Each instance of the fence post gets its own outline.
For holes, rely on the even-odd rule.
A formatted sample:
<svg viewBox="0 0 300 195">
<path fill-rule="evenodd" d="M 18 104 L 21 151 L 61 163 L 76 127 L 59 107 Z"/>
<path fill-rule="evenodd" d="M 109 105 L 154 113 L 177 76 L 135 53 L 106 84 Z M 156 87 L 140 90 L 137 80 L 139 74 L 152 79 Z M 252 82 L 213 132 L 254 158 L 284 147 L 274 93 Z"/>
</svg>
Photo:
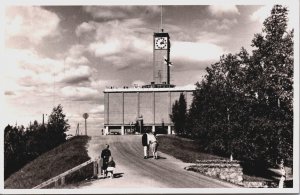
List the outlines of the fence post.
<svg viewBox="0 0 300 195">
<path fill-rule="evenodd" d="M 93 162 L 93 176 L 96 177 L 97 177 L 97 168 L 98 170 L 97 165 L 97 160 L 96 160 L 94 161 Z"/>
<path fill-rule="evenodd" d="M 62 177 L 61 180 L 61 185 L 65 185 L 65 177 Z"/>
<path fill-rule="evenodd" d="M 100 164 L 100 158 L 97 158 L 97 164 L 98 172 L 97 170 L 98 176 L 100 174 L 101 176 L 102 172 L 102 168 Z"/>
<path fill-rule="evenodd" d="M 284 167 L 284 162 L 282 158 L 280 165 L 279 164 L 281 176 L 279 182 L 278 188 L 283 188 L 284 186 L 284 182 L 286 178 L 286 173 Z"/>
<path fill-rule="evenodd" d="M 59 183 L 58 181 L 60 180 L 58 179 L 56 180 L 55 181 L 55 187 L 58 187 Z"/>
</svg>

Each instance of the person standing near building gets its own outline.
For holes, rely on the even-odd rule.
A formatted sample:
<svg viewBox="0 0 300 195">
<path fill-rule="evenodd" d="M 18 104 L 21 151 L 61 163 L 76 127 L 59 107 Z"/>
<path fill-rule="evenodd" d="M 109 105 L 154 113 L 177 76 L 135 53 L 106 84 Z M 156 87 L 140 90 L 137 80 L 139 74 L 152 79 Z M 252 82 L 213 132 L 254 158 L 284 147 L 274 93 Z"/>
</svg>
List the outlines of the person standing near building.
<svg viewBox="0 0 300 195">
<path fill-rule="evenodd" d="M 109 146 L 107 143 L 104 149 L 103 149 L 101 153 L 101 157 L 102 163 L 101 162 L 102 166 L 102 169 L 104 172 L 105 177 L 107 174 L 107 163 L 108 165 L 109 158 L 111 155 L 111 151 L 109 150 Z"/>
<path fill-rule="evenodd" d="M 142 135 L 142 142 L 144 154 L 144 159 L 147 159 L 148 158 L 149 144 L 148 140 L 148 136 L 147 132 L 143 132 L 145 133 Z"/>
</svg>

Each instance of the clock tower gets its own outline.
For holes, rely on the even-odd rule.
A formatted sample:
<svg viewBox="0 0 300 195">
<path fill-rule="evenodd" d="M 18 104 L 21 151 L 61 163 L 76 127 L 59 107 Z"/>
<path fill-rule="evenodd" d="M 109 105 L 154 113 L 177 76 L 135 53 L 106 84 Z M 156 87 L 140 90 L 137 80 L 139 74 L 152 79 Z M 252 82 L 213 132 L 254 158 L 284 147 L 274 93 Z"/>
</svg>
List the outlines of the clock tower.
<svg viewBox="0 0 300 195">
<path fill-rule="evenodd" d="M 170 38 L 168 33 L 163 32 L 162 28 L 162 32 L 156 33 L 154 33 L 153 38 L 153 79 L 155 84 L 168 85 L 170 85 L 170 66 L 169 68 L 170 60 Z"/>
</svg>

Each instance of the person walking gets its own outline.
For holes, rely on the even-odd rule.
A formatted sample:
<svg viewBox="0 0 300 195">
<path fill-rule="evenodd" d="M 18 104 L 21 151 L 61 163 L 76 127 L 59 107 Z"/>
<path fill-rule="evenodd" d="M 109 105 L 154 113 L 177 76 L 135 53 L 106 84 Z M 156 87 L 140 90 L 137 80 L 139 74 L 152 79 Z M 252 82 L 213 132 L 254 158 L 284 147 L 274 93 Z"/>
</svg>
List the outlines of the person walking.
<svg viewBox="0 0 300 195">
<path fill-rule="evenodd" d="M 158 159 L 158 155 L 157 151 L 158 147 L 158 142 L 156 138 L 152 132 L 151 131 L 148 135 L 148 140 L 150 145 L 151 151 L 153 155 L 154 160 L 155 159 Z"/>
<path fill-rule="evenodd" d="M 144 159 L 147 159 L 148 158 L 149 148 L 148 135 L 146 131 L 145 131 L 143 135 L 142 136 L 142 142 L 144 154 Z"/>
<path fill-rule="evenodd" d="M 111 155 L 111 151 L 109 150 L 109 146 L 110 145 L 106 144 L 104 149 L 102 150 L 101 155 L 102 165 L 102 169 L 106 178 L 107 175 L 107 169 L 109 158 Z"/>
</svg>

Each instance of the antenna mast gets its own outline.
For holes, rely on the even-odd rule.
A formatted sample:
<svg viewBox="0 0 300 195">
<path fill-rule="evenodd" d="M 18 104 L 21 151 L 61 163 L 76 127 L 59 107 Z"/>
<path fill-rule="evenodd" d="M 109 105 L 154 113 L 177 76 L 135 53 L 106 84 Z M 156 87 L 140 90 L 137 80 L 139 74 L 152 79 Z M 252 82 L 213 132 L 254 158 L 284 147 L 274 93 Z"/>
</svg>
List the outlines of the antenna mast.
<svg viewBox="0 0 300 195">
<path fill-rule="evenodd" d="M 163 14 L 163 6 L 161 4 L 161 30 L 163 33 L 163 26 L 162 22 Z"/>
</svg>

